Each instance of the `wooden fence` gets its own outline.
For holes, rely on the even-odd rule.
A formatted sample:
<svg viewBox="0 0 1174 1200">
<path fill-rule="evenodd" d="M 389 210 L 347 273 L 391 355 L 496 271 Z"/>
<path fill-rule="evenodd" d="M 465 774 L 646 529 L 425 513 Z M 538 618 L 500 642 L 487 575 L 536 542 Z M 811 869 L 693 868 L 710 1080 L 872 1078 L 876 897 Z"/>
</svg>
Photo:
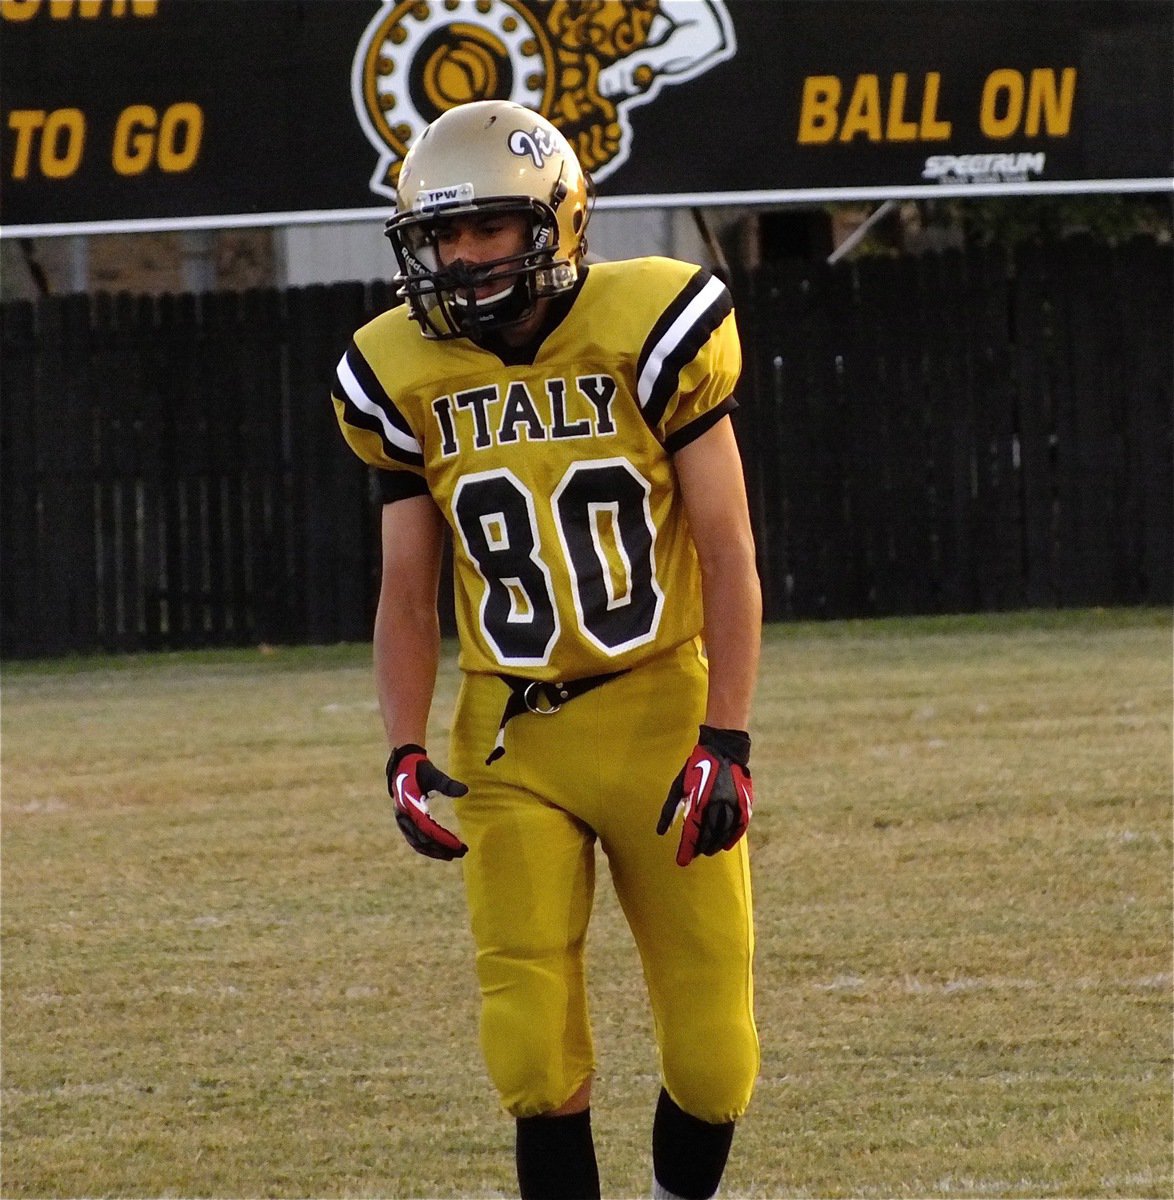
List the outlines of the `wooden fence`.
<svg viewBox="0 0 1174 1200">
<path fill-rule="evenodd" d="M 358 639 L 368 636 L 378 548 L 367 476 L 340 439 L 328 398 L 335 364 L 352 331 L 391 300 L 386 286 L 351 284 L 293 290 L 152 297 L 79 296 L 3 307 L 2 533 L 3 654 L 7 655 Z"/>
<path fill-rule="evenodd" d="M 737 287 L 748 361 L 740 433 L 746 453 L 768 613 L 775 617 L 827 617 L 1170 602 L 1172 589 L 1172 248 L 1144 238 L 1115 249 L 1081 236 L 1052 244 L 863 261 L 831 267 L 796 263 L 760 271 Z"/>
<path fill-rule="evenodd" d="M 738 421 L 751 490 L 769 618 L 816 617 L 1097 604 L 1165 603 L 1171 599 L 1171 252 L 1147 240 L 1114 249 L 1077 239 L 1008 255 L 996 251 L 769 268 L 734 283 L 747 355 Z M 161 297 L 79 296 L 3 305 L 0 392 L 0 652 L 11 657 L 90 651 L 363 639 L 369 635 L 378 570 L 377 512 L 368 477 L 341 442 L 327 398 L 334 366 L 353 329 L 392 301 L 386 284 Z"/>
</svg>

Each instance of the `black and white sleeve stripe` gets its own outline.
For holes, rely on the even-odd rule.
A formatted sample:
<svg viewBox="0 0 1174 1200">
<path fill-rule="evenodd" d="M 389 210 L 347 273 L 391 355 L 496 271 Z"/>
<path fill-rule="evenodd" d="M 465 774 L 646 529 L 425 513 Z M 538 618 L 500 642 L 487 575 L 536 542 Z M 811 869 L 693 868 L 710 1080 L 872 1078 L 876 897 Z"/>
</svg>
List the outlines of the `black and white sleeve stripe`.
<svg viewBox="0 0 1174 1200">
<path fill-rule="evenodd" d="M 345 420 L 354 427 L 376 433 L 380 438 L 384 452 L 391 460 L 411 466 L 423 467 L 422 447 L 409 426 L 386 392 L 363 355 L 353 341 L 338 364 L 335 375 L 335 394 L 343 403 Z"/>
<path fill-rule="evenodd" d="M 681 371 L 692 361 L 732 309 L 732 298 L 724 284 L 704 268 L 699 268 L 682 291 L 659 318 L 645 342 L 637 364 L 637 398 L 647 424 L 655 430 L 669 402 L 678 389 Z"/>
</svg>

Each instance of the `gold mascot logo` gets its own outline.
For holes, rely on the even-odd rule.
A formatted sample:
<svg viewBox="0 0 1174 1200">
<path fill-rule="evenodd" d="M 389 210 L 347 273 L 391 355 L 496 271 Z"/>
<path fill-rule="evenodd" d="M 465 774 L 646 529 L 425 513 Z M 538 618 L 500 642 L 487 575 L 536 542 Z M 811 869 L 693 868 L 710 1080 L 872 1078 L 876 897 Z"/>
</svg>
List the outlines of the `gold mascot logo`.
<svg viewBox="0 0 1174 1200">
<path fill-rule="evenodd" d="M 355 112 L 380 159 L 371 180 L 372 191 L 393 197 L 401 161 L 414 137 L 443 111 L 476 99 L 509 99 L 540 112 L 562 131 L 596 181 L 606 178 L 628 158 L 632 140 L 628 109 L 652 101 L 664 87 L 698 76 L 736 53 L 734 30 L 723 0 L 383 0 L 357 48 L 351 75 Z"/>
</svg>

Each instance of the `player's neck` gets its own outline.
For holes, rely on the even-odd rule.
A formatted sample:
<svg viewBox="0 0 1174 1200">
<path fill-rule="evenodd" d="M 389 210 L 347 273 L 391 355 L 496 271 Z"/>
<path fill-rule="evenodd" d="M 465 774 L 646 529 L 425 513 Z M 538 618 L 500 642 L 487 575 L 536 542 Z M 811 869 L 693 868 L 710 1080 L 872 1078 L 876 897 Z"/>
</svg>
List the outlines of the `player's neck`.
<svg viewBox="0 0 1174 1200">
<path fill-rule="evenodd" d="M 523 320 L 503 328 L 499 332 L 500 339 L 507 345 L 515 348 L 527 345 L 544 326 L 549 310 L 549 299 L 540 299 L 536 302 L 533 312 Z"/>
</svg>

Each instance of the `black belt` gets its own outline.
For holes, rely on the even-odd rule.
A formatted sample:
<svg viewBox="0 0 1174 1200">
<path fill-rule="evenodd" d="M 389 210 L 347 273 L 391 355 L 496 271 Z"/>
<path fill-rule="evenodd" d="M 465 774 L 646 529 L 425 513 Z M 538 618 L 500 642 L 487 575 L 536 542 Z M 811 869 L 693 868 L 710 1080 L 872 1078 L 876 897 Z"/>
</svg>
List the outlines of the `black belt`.
<svg viewBox="0 0 1174 1200">
<path fill-rule="evenodd" d="M 499 676 L 511 690 L 503 711 L 494 747 L 485 763 L 489 766 L 504 754 L 504 732 L 506 724 L 516 716 L 526 712 L 542 715 L 554 715 L 564 704 L 627 672 L 617 671 L 561 682 L 545 682 L 504 674 Z"/>
</svg>

